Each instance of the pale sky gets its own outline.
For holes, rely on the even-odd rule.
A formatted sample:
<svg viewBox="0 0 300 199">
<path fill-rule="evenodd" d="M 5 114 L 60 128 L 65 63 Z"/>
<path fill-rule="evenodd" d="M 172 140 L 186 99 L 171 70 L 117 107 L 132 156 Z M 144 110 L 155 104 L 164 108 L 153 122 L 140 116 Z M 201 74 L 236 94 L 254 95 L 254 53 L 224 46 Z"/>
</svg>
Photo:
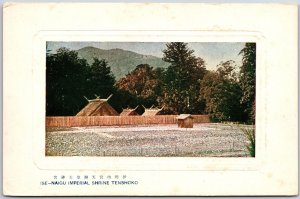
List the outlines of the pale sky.
<svg viewBox="0 0 300 199">
<path fill-rule="evenodd" d="M 205 60 L 207 69 L 211 70 L 215 70 L 217 65 L 222 61 L 233 60 L 239 67 L 241 64 L 242 56 L 238 55 L 241 49 L 244 47 L 245 43 L 221 42 L 194 42 L 192 43 L 188 43 L 189 48 L 195 50 L 194 55 L 202 58 Z M 140 54 L 157 56 L 158 57 L 163 57 L 162 50 L 166 48 L 165 43 L 161 42 L 48 42 L 48 49 L 55 52 L 58 48 L 63 47 L 68 48 L 72 50 L 77 50 L 84 47 L 90 46 L 102 49 L 113 49 L 118 48 L 135 52 Z"/>
</svg>

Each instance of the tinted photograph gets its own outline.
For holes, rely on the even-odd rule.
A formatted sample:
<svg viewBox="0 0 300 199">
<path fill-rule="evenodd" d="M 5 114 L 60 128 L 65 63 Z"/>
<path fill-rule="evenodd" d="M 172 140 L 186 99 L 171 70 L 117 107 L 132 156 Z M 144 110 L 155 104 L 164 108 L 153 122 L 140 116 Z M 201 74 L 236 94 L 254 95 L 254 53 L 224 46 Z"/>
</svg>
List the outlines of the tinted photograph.
<svg viewBox="0 0 300 199">
<path fill-rule="evenodd" d="M 47 41 L 46 46 L 46 137 L 45 156 L 71 156 L 160 157 L 255 157 L 255 95 L 256 43 L 228 42 L 183 42 L 179 41 L 169 42 L 103 42 L 97 41 L 83 42 Z"/>
</svg>

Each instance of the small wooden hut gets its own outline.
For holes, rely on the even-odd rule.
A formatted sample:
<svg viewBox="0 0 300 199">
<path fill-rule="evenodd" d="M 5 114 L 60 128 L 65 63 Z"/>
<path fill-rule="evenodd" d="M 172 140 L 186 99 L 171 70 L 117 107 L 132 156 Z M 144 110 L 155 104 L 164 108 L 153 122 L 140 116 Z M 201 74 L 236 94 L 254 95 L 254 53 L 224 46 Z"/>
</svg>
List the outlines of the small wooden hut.
<svg viewBox="0 0 300 199">
<path fill-rule="evenodd" d="M 130 116 L 139 115 L 136 111 L 138 107 L 139 106 L 135 107 L 134 109 L 129 108 L 123 109 L 123 110 L 120 114 L 120 116 Z"/>
<path fill-rule="evenodd" d="M 157 108 L 153 108 L 153 106 L 152 106 L 149 108 L 147 108 L 143 106 L 145 110 L 143 114 L 141 115 L 144 116 L 151 116 L 160 115 L 160 113 L 163 109 L 165 107 L 159 108 L 161 109 Z"/>
<path fill-rule="evenodd" d="M 193 128 L 193 116 L 192 118 L 191 114 L 181 114 L 177 117 L 178 123 L 178 127 L 181 128 Z"/>
<path fill-rule="evenodd" d="M 114 108 L 110 106 L 111 105 L 107 102 L 112 96 L 111 94 L 108 98 L 104 99 L 100 99 L 99 95 L 98 97 L 97 95 L 96 99 L 89 100 L 85 97 L 88 101 L 88 104 L 79 112 L 78 112 L 76 116 L 118 116 L 119 114 Z"/>
</svg>

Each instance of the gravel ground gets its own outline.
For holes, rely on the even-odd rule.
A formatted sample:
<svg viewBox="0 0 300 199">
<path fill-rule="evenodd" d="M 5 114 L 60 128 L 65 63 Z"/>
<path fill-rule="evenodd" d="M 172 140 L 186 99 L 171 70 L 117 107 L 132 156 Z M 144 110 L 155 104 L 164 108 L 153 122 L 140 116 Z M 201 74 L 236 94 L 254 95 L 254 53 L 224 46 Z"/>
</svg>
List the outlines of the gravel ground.
<svg viewBox="0 0 300 199">
<path fill-rule="evenodd" d="M 80 127 L 64 128 L 52 127 L 46 129 L 46 155 L 49 156 L 138 156 L 161 157 L 165 156 L 194 157 L 248 157 L 249 155 L 246 146 L 248 142 L 246 137 L 237 125 L 213 124 L 194 124 L 194 128 L 190 129 L 183 129 L 177 128 L 177 125 L 154 125 L 150 126 L 94 127 Z M 250 125 L 246 128 L 252 128 Z"/>
</svg>

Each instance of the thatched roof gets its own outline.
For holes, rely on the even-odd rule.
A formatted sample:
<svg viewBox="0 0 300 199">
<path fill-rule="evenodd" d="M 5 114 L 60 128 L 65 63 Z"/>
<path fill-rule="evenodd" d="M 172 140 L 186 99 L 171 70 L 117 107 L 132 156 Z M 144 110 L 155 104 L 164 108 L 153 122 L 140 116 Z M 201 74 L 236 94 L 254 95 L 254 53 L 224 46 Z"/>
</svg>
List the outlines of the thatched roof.
<svg viewBox="0 0 300 199">
<path fill-rule="evenodd" d="M 153 106 L 152 106 L 149 108 L 147 108 L 143 106 L 145 110 L 145 112 L 141 115 L 146 116 L 153 116 L 161 114 L 160 113 L 163 109 L 163 107 L 159 109 L 160 108 L 153 108 Z"/>
<path fill-rule="evenodd" d="M 139 115 L 136 111 L 136 110 L 138 107 L 139 106 L 135 107 L 134 109 L 129 108 L 123 109 L 123 110 L 120 114 L 120 116 L 128 116 L 135 115 Z"/>
<path fill-rule="evenodd" d="M 88 101 L 89 103 L 75 116 L 115 116 L 119 115 L 118 112 L 115 111 L 114 108 L 111 107 L 107 101 L 113 96 L 111 94 L 108 98 L 104 99 L 100 99 L 99 95 L 98 97 L 97 95 L 96 99 L 89 100 L 85 97 Z"/>
</svg>

